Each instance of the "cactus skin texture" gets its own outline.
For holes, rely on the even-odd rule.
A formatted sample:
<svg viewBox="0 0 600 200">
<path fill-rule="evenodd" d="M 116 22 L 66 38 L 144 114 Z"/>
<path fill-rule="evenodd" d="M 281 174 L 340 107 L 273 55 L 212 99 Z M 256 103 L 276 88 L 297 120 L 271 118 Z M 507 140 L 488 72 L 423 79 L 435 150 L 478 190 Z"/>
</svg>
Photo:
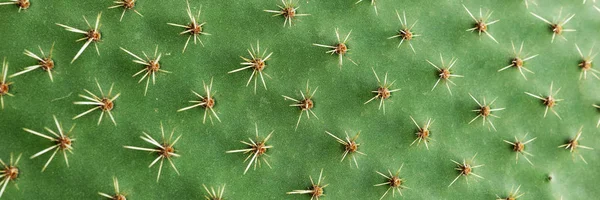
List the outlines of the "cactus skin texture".
<svg viewBox="0 0 600 200">
<path fill-rule="evenodd" d="M 203 45 L 191 42 L 181 53 L 189 34 L 178 35 L 183 29 L 166 23 L 189 24 L 185 1 L 137 0 L 135 8 L 143 17 L 128 9 L 121 21 L 122 8 L 109 9 L 112 1 L 32 0 L 29 8 L 20 10 L 16 5 L 0 5 L 0 56 L 9 62 L 8 75 L 14 74 L 39 62 L 23 54 L 25 48 L 39 55 L 38 44 L 47 54 L 53 43 L 53 83 L 45 70 L 39 69 L 8 79 L 12 96 L 4 96 L 4 109 L 0 111 L 0 157 L 7 163 L 11 153 L 23 155 L 19 163 L 19 178 L 7 185 L 1 199 L 100 199 L 98 191 L 115 196 L 112 179 L 117 176 L 120 193 L 131 199 L 200 199 L 207 194 L 202 184 L 219 190 L 225 185 L 223 199 L 310 199 L 310 195 L 286 195 L 289 191 L 310 189 L 309 175 L 316 180 L 322 168 L 326 187 L 320 199 L 379 199 L 388 188 L 374 185 L 384 183 L 388 168 L 394 173 L 403 165 L 400 177 L 407 188 L 395 199 L 485 199 L 506 198 L 519 186 L 520 199 L 596 199 L 600 194 L 596 182 L 600 177 L 600 133 L 596 126 L 600 113 L 592 104 L 600 104 L 600 80 L 588 74 L 586 79 L 579 79 L 581 58 L 575 44 L 587 55 L 600 31 L 600 12 L 593 7 L 600 2 L 573 0 L 528 1 L 528 9 L 523 0 L 421 0 L 417 1 L 377 0 L 377 15 L 369 1 L 329 0 L 299 0 L 297 12 L 311 15 L 294 18 L 292 26 L 282 27 L 285 19 L 263 10 L 277 10 L 282 1 L 270 0 L 225 1 L 221 0 L 189 0 L 194 16 L 202 6 L 198 23 L 207 22 L 201 29 L 212 35 L 200 35 Z M 29 160 L 32 155 L 54 144 L 27 132 L 23 128 L 44 132 L 44 127 L 55 129 L 53 114 L 66 130 L 75 123 L 73 153 L 68 155 L 69 168 L 59 153 L 42 173 L 48 154 Z M 164 124 L 166 138 L 175 127 L 175 136 L 182 135 L 175 148 L 179 157 L 172 159 L 180 175 L 166 161 L 157 184 L 158 166 L 148 167 L 157 155 L 124 149 L 123 145 L 153 147 L 139 138 L 145 132 L 160 141 L 160 122 Z M 70 119 L 92 107 L 73 104 L 86 89 L 98 93 L 95 78 L 106 91 L 114 82 L 113 94 L 121 93 L 112 110 L 117 126 L 107 117 L 98 125 L 99 110 L 71 121 Z M 267 91 L 259 78 L 255 95 L 253 81 L 246 87 L 251 70 L 227 73 L 242 66 L 240 56 L 249 57 L 247 49 L 258 42 L 262 51 L 273 52 L 264 69 Z M 251 167 L 244 176 L 246 153 L 226 154 L 228 150 L 247 148 L 238 141 L 255 140 L 255 123 L 260 141 L 273 130 L 266 159 L 271 166 Z M 173 73 L 156 73 L 156 84 L 150 85 L 144 97 L 145 82 L 138 83 L 140 76 L 131 77 L 144 66 L 130 61 L 134 58 L 119 47 L 141 56 L 143 51 L 152 56 L 157 45 L 161 54 L 160 68 Z M 100 11 L 102 39 L 98 43 L 100 57 L 92 43 L 73 64 L 69 64 L 84 42 L 74 42 L 82 36 L 65 30 L 54 23 L 85 28 L 84 15 L 92 24 Z M 203 123 L 204 107 L 200 106 L 183 112 L 176 110 L 192 105 L 188 100 L 199 100 L 192 90 L 204 96 L 203 81 L 208 85 L 213 78 L 214 109 L 221 120 Z M 318 87 L 311 110 L 319 117 L 303 118 L 295 131 L 300 109 L 284 99 L 284 95 L 301 100 L 300 90 L 305 91 L 307 79 L 312 90 Z M 360 151 L 366 153 L 356 157 L 358 169 L 350 157 L 340 162 L 344 148 L 324 131 L 330 132 L 343 139 L 345 130 L 352 136 L 360 131 Z M 389 81 L 396 80 L 392 89 L 401 89 L 385 100 L 385 114 L 378 108 L 379 100 L 366 104 L 379 86 L 372 70 L 382 79 L 387 71 Z M 478 17 L 480 8 L 494 10 L 491 20 L 501 20 L 486 28 L 498 44 L 482 33 L 464 31 L 475 25 L 463 5 Z M 501 118 L 491 118 L 496 130 L 478 120 L 468 124 L 478 113 L 471 111 L 480 108 L 468 94 L 481 101 L 485 96 L 487 103 L 497 97 L 492 107 L 506 109 L 493 113 Z M 576 32 L 562 32 L 567 41 L 557 36 L 552 44 L 550 26 L 529 12 L 551 20 L 557 16 L 562 6 L 563 19 L 568 13 L 577 13 L 564 27 Z M 344 36 L 351 31 L 343 66 L 339 68 L 337 55 L 324 54 L 325 49 L 312 44 L 336 45 L 335 28 Z M 443 81 L 431 91 L 440 74 L 427 60 L 441 67 L 440 53 L 447 64 L 453 57 L 458 59 L 451 71 L 464 77 L 451 79 L 452 96 Z M 411 31 L 420 35 L 411 39 L 415 54 L 406 41 L 398 47 L 401 38 L 388 39 L 402 29 L 395 12 L 405 13 L 409 25 L 419 20 Z M 513 67 L 497 72 L 513 61 L 512 40 L 517 48 L 524 42 L 523 58 L 538 54 L 536 58 L 525 61 L 527 80 Z M 562 88 L 555 98 L 563 99 L 553 107 L 562 119 L 549 112 L 544 119 L 544 103 L 524 93 L 546 96 L 552 82 L 555 90 Z M 469 183 L 462 177 L 448 187 L 460 172 L 451 160 L 468 162 L 476 153 L 473 172 L 484 178 L 468 177 Z M 515 142 L 515 136 L 521 141 L 538 138 L 524 146 L 532 165 L 520 155 L 517 163 L 513 146 L 503 141 Z M 422 128 L 429 118 L 434 121 L 428 129 L 428 145 L 413 143 L 419 131 L 409 116 Z M 583 125 L 582 134 L 577 143 L 597 150 L 578 148 L 575 155 L 560 146 L 574 138 Z M 383 199 L 394 199 L 390 191 Z"/>
</svg>

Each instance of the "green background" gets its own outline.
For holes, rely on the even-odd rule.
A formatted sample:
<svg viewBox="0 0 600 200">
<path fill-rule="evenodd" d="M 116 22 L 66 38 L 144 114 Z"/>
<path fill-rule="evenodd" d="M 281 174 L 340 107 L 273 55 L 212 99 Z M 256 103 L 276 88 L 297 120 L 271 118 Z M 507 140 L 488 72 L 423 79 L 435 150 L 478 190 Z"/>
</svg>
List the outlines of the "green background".
<svg viewBox="0 0 600 200">
<path fill-rule="evenodd" d="M 18 14 L 16 6 L 0 6 L 0 55 L 9 61 L 11 74 L 36 62 L 22 53 L 25 48 L 37 53 L 38 44 L 46 51 L 55 42 L 54 56 L 56 64 L 53 83 L 41 69 L 13 78 L 12 97 L 5 97 L 5 108 L 0 115 L 0 157 L 7 161 L 11 152 L 23 153 L 17 185 L 9 184 L 3 199 L 99 199 L 98 191 L 112 194 L 112 176 L 118 177 L 122 190 L 132 199 L 200 199 L 205 193 L 201 186 L 227 184 L 224 195 L 228 199 L 308 199 L 309 195 L 285 195 L 290 191 L 310 186 L 308 175 L 316 177 L 322 168 L 326 177 L 326 199 L 378 199 L 387 188 L 372 185 L 386 181 L 374 171 L 395 170 L 404 162 L 402 176 L 410 189 L 402 191 L 406 199 L 493 199 L 496 194 L 507 196 L 511 187 L 521 185 L 526 199 L 591 199 L 600 195 L 595 182 L 599 177 L 600 157 L 595 149 L 580 151 L 587 160 L 587 165 L 566 150 L 556 148 L 575 135 L 583 124 L 582 145 L 596 147 L 600 140 L 596 123 L 600 115 L 591 105 L 600 101 L 599 81 L 590 76 L 585 80 L 578 80 L 580 59 L 574 44 L 578 43 L 586 55 L 600 29 L 600 13 L 580 0 L 542 1 L 526 10 L 523 0 L 442 1 L 438 0 L 408 1 L 378 0 L 379 16 L 367 0 L 356 5 L 353 0 L 301 0 L 299 12 L 312 14 L 298 19 L 292 28 L 283 28 L 283 17 L 272 17 L 263 9 L 277 9 L 275 0 L 225 1 L 218 0 L 190 1 L 193 11 L 202 6 L 200 21 L 206 21 L 205 31 L 213 35 L 201 37 L 206 47 L 191 44 L 183 55 L 181 51 L 188 36 L 177 35 L 183 29 L 170 26 L 165 23 L 188 23 L 185 1 L 140 0 L 136 8 L 144 17 L 129 11 L 120 23 L 121 9 L 108 9 L 112 1 L 32 1 L 31 8 Z M 158 139 L 162 120 L 167 130 L 175 129 L 183 137 L 175 147 L 182 156 L 174 161 L 180 172 L 180 177 L 166 164 L 160 182 L 156 183 L 157 166 L 146 167 L 155 157 L 144 152 L 123 149 L 123 145 L 151 147 L 139 138 L 143 130 Z M 74 154 L 69 156 L 70 169 L 58 155 L 45 172 L 40 172 L 49 154 L 33 159 L 27 158 L 52 144 L 46 140 L 25 132 L 24 127 L 39 131 L 45 126 L 53 127 L 52 115 L 56 115 L 66 128 L 76 122 Z M 116 92 L 122 93 L 113 112 L 118 124 L 116 128 L 107 118 L 97 127 L 98 111 L 76 120 L 70 119 L 90 107 L 73 105 L 85 88 L 97 93 L 94 77 L 107 89 L 114 82 Z M 274 53 L 265 71 L 274 78 L 266 80 L 268 90 L 245 87 L 250 71 L 227 74 L 230 70 L 240 68 L 241 56 L 248 56 L 245 50 L 258 41 Z M 239 141 L 254 136 L 255 122 L 263 136 L 274 129 L 269 161 L 273 168 L 263 167 L 243 175 L 245 155 L 224 153 L 228 150 L 245 148 Z M 131 62 L 132 57 L 118 49 L 123 47 L 137 54 L 153 51 L 156 44 L 163 53 L 162 68 L 174 73 L 157 75 L 157 84 L 149 87 L 147 96 L 143 96 L 144 86 L 131 76 L 143 67 Z M 202 108 L 176 113 L 196 97 L 189 90 L 202 91 L 202 80 L 209 81 L 213 76 L 218 112 L 223 123 L 202 124 Z M 100 10 L 103 38 L 99 45 L 101 57 L 91 45 L 74 64 L 68 64 L 84 42 L 74 43 L 81 35 L 65 31 L 55 22 L 85 29 L 83 14 L 92 22 Z M 320 120 L 303 118 L 298 130 L 293 131 L 300 110 L 288 106 L 281 95 L 296 97 L 309 79 L 312 86 L 318 86 L 314 111 Z M 477 107 L 468 95 L 498 99 L 495 105 L 507 109 L 496 114 L 503 118 L 493 120 L 498 132 L 490 131 L 479 123 L 467 124 L 475 115 L 471 110 Z M 459 58 L 453 72 L 466 76 L 457 80 L 451 97 L 442 84 L 430 91 L 437 78 L 435 69 L 427 63 L 426 58 L 438 64 L 440 52 L 449 60 L 452 56 Z M 400 90 L 386 104 L 386 115 L 377 109 L 377 103 L 364 104 L 377 86 L 371 67 L 381 75 L 386 71 Z M 340 136 L 345 132 L 361 131 L 361 151 L 368 155 L 358 157 L 359 168 L 351 167 L 347 160 L 341 163 L 342 148 L 325 130 Z M 464 31 L 474 24 L 461 4 L 476 12 L 480 6 L 493 9 L 492 19 L 501 19 L 488 30 L 501 43 Z M 313 47 L 311 43 L 334 44 L 336 26 L 343 36 L 352 29 L 348 55 L 360 65 L 355 66 L 346 60 L 341 71 L 337 65 L 337 57 L 324 54 L 325 48 Z M 578 14 L 565 26 L 578 31 L 564 34 L 569 41 L 558 39 L 552 44 L 548 26 L 531 15 L 530 10 L 550 20 L 562 6 L 564 13 Z M 525 64 L 536 74 L 528 74 L 528 82 L 513 68 L 500 72 L 496 71 L 509 64 L 512 57 L 511 40 L 518 44 L 525 40 L 525 51 L 540 55 Z M 409 23 L 419 20 L 413 32 L 423 35 L 412 41 L 416 54 L 405 44 L 396 49 L 399 40 L 388 40 L 400 26 L 394 10 L 406 11 Z M 462 178 L 448 189 L 448 185 L 458 174 L 450 159 L 459 160 L 472 157 L 477 152 L 476 164 L 486 164 L 474 172 L 486 178 L 467 184 Z M 555 107 L 562 120 L 551 114 L 543 118 L 544 107 L 539 101 L 524 94 L 528 92 L 545 95 L 552 80 L 562 90 L 558 97 L 566 99 Z M 408 115 L 422 123 L 429 117 L 435 119 L 429 151 L 423 146 L 410 146 L 416 130 Z M 526 146 L 534 166 L 521 159 L 517 165 L 511 147 L 503 141 L 526 134 L 538 139 Z"/>
</svg>

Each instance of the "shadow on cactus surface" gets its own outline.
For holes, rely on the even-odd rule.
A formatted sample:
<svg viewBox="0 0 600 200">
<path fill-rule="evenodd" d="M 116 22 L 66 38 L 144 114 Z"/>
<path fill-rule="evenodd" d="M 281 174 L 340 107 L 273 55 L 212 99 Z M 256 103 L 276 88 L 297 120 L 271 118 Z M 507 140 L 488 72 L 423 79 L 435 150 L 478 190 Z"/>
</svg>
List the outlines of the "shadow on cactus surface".
<svg viewBox="0 0 600 200">
<path fill-rule="evenodd" d="M 111 9 L 113 1 L 31 1 L 30 8 L 21 10 L 16 4 L 0 5 L 0 56 L 7 59 L 9 76 L 41 62 L 23 53 L 27 50 L 44 60 L 52 47 L 52 80 L 47 76 L 48 64 L 6 80 L 11 96 L 3 95 L 4 109 L 0 111 L 0 157 L 8 166 L 11 153 L 22 156 L 17 168 L 2 167 L 3 180 L 8 182 L 1 199 L 101 199 L 99 192 L 114 196 L 113 177 L 118 178 L 119 193 L 130 199 L 200 199 L 210 195 L 231 199 L 310 199 L 312 195 L 321 199 L 380 199 L 391 185 L 397 199 L 492 199 L 514 197 L 521 199 L 593 199 L 600 195 L 595 183 L 600 176 L 599 135 L 597 125 L 600 113 L 593 105 L 600 104 L 600 81 L 594 75 L 595 66 L 584 63 L 590 50 L 600 53 L 600 45 L 592 47 L 600 32 L 599 2 L 575 0 L 528 1 L 425 0 L 421 1 L 376 0 L 377 15 L 371 1 L 335 0 L 298 0 L 296 14 L 311 14 L 292 18 L 292 26 L 284 24 L 286 14 L 276 16 L 263 10 L 279 10 L 277 0 L 224 1 L 189 0 L 191 16 L 187 13 L 186 1 L 138 0 L 133 10 L 127 10 L 122 19 L 123 7 Z M 55 138 L 45 127 L 57 132 L 54 115 L 65 134 L 76 124 L 68 136 L 77 140 L 50 141 L 23 128 Z M 323 169 L 323 195 L 312 192 L 301 195 L 285 194 L 297 190 L 314 190 L 309 175 L 315 182 Z M 477 27 L 473 33 L 465 30 L 475 27 L 480 8 L 494 12 L 486 22 L 501 21 Z M 261 142 L 273 130 L 269 141 L 246 154 L 225 152 L 254 147 L 239 142 Z M 161 122 L 167 139 L 174 128 L 173 140 L 182 135 L 174 146 L 161 144 Z M 100 11 L 99 35 L 89 33 L 83 15 L 92 25 Z M 318 87 L 310 105 L 302 102 L 308 80 L 312 92 Z M 560 33 L 551 43 L 554 29 L 540 18 L 560 25 Z M 343 50 L 337 45 L 336 28 L 342 40 L 351 32 Z M 395 80 L 390 93 L 377 89 L 384 85 L 386 72 L 388 85 Z M 254 154 L 261 164 L 244 172 Z M 356 145 L 343 145 L 325 131 L 349 144 L 360 130 Z M 71 65 L 71 60 L 91 37 L 91 43 Z M 151 149 L 149 153 L 124 149 L 125 145 Z M 55 23 L 81 29 L 84 33 L 69 32 Z M 157 45 L 161 66 L 145 62 L 154 59 Z M 60 146 L 33 159 L 29 157 L 54 145 Z M 449 78 L 451 94 L 445 86 L 447 73 L 465 76 Z M 282 95 L 301 101 L 302 105 L 293 107 Z M 102 107 L 76 119 L 72 118 L 102 103 Z M 207 99 L 204 83 L 208 86 L 212 80 L 211 99 Z M 164 160 L 158 181 L 160 160 L 148 167 L 160 155 Z M 191 34 L 197 34 L 199 42 L 191 38 L 184 53 L 183 48 Z M 546 99 L 552 95 L 553 103 L 543 101 L 524 92 Z M 518 53 L 523 42 L 523 50 L 516 60 L 511 41 Z M 42 173 L 44 166 L 54 151 L 58 152 Z M 559 114 L 560 119 L 550 110 L 543 116 L 547 105 Z M 343 53 L 344 60 L 340 69 L 338 53 Z M 197 104 L 194 108 L 181 112 L 176 110 Z M 522 148 L 515 144 L 534 139 Z M 436 88 L 431 90 L 442 72 L 443 76 Z M 74 105 L 78 101 L 90 101 L 89 105 Z M 234 73 L 227 73 L 245 66 L 250 68 Z M 561 88 L 558 94 L 548 93 L 551 85 L 555 91 Z M 386 108 L 377 109 L 383 97 Z M 403 28 L 396 13 L 406 20 Z M 391 190 L 383 199 L 394 199 Z M 312 44 L 331 45 L 330 50 Z M 586 77 L 580 79 L 581 70 L 586 70 Z M 120 94 L 119 99 L 102 99 Z M 180 24 L 187 27 L 170 26 L 166 23 Z M 148 80 L 139 81 L 148 71 Z M 95 78 L 105 94 L 100 94 Z M 296 131 L 296 123 L 301 112 L 301 120 Z M 575 14 L 566 24 L 561 21 Z M 158 68 L 172 73 L 157 73 Z M 199 23 L 190 25 L 190 17 Z M 382 96 L 366 104 L 375 95 Z M 581 127 L 581 136 L 573 143 Z M 355 147 L 366 155 L 357 155 Z M 141 57 L 136 58 L 120 48 Z M 388 181 L 389 185 L 373 186 Z M 112 123 L 108 110 L 117 124 Z M 349 154 L 340 162 L 345 151 Z"/>
</svg>

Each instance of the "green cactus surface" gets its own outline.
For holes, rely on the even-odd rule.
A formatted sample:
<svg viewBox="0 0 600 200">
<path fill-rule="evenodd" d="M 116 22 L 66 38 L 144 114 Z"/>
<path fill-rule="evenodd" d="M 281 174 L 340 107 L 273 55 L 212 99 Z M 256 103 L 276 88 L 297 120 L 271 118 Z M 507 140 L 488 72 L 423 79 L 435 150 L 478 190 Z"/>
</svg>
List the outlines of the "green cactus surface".
<svg viewBox="0 0 600 200">
<path fill-rule="evenodd" d="M 599 133 L 600 73 L 591 62 L 600 48 L 594 45 L 600 31 L 600 3 L 589 0 L 429 0 L 411 1 L 389 0 L 297 0 L 292 2 L 273 0 L 158 0 L 86 1 L 64 0 L 0 0 L 0 57 L 8 68 L 0 84 L 3 106 L 0 116 L 1 199 L 205 199 L 305 199 L 508 199 L 594 199 L 600 196 L 595 180 L 600 178 Z M 84 44 L 90 45 L 74 59 Z M 92 31 L 98 17 L 99 21 L 97 32 Z M 47 60 L 51 48 L 52 64 Z M 118 193 L 113 186 L 118 178 Z"/>
</svg>

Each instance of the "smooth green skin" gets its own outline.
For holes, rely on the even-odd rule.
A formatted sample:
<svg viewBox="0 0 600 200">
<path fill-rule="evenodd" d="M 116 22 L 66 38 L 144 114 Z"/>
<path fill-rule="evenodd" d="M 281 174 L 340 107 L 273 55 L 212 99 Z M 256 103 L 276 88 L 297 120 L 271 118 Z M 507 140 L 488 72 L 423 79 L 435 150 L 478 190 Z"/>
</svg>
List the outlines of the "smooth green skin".
<svg viewBox="0 0 600 200">
<path fill-rule="evenodd" d="M 0 54 L 10 62 L 10 74 L 36 62 L 22 54 L 24 49 L 35 51 L 39 44 L 45 51 L 56 41 L 54 83 L 40 70 L 12 78 L 15 97 L 6 97 L 1 119 L 0 158 L 7 160 L 10 152 L 23 153 L 17 185 L 9 185 L 2 199 L 99 199 L 97 192 L 112 193 L 112 175 L 119 178 L 121 189 L 132 199 L 200 199 L 205 193 L 201 186 L 227 184 L 224 196 L 228 199 L 309 199 L 309 195 L 285 195 L 289 191 L 310 187 L 309 176 L 317 177 L 320 169 L 324 169 L 327 199 L 378 199 L 387 188 L 372 185 L 386 181 L 374 171 L 395 170 L 404 162 L 402 176 L 410 189 L 402 191 L 406 199 L 493 199 L 496 195 L 507 196 L 511 187 L 520 185 L 526 199 L 591 199 L 600 195 L 595 186 L 600 160 L 597 150 L 580 150 L 588 164 L 557 147 L 574 136 L 583 124 L 582 145 L 598 148 L 600 140 L 595 125 L 600 115 L 591 105 L 600 101 L 598 80 L 589 76 L 587 80 L 579 80 L 579 57 L 574 45 L 578 43 L 586 54 L 598 32 L 600 13 L 578 0 L 545 1 L 526 9 L 523 1 L 378 1 L 379 16 L 367 0 L 355 5 L 353 1 L 299 1 L 299 12 L 312 15 L 300 18 L 292 28 L 282 28 L 283 17 L 272 17 L 262 9 L 277 9 L 278 1 L 191 1 L 193 10 L 203 5 L 201 21 L 206 21 L 205 31 L 213 35 L 201 37 L 206 47 L 191 44 L 183 55 L 181 51 L 187 37 L 177 35 L 183 29 L 167 26 L 167 22 L 188 23 L 184 1 L 140 1 L 136 7 L 145 17 L 140 17 L 129 11 L 120 23 L 121 9 L 106 10 L 111 2 L 33 1 L 31 9 L 18 13 L 14 6 L 0 6 Z M 174 160 L 180 172 L 180 177 L 165 163 L 160 182 L 156 183 L 157 166 L 146 167 L 155 157 L 144 152 L 124 149 L 123 145 L 152 147 L 139 138 L 143 130 L 158 139 L 161 120 L 169 132 L 175 126 L 177 134 L 183 135 L 176 148 L 183 157 Z M 39 172 L 50 154 L 34 159 L 27 158 L 52 144 L 46 140 L 23 131 L 24 127 L 40 131 L 46 126 L 54 129 L 52 115 L 56 115 L 66 128 L 75 122 L 75 154 L 69 155 L 70 169 L 58 155 L 45 172 Z M 116 128 L 107 118 L 97 127 L 98 111 L 76 120 L 70 119 L 91 107 L 73 105 L 85 88 L 97 93 L 94 78 L 98 78 L 105 89 L 114 81 L 116 92 L 122 93 L 113 112 L 118 124 Z M 273 78 L 267 80 L 268 91 L 261 88 L 254 95 L 252 86 L 244 87 L 251 71 L 227 74 L 231 70 L 241 67 L 239 56 L 248 56 L 245 50 L 257 41 L 274 52 L 266 70 Z M 239 141 L 253 136 L 256 122 L 262 137 L 273 129 L 269 162 L 273 169 L 264 166 L 243 175 L 245 155 L 224 153 L 228 150 L 245 148 Z M 158 75 L 156 85 L 150 86 L 147 96 L 143 96 L 144 85 L 131 76 L 142 67 L 131 62 L 131 57 L 118 48 L 123 47 L 137 54 L 142 51 L 151 52 L 157 43 L 163 53 L 162 68 L 174 73 Z M 61 23 L 80 28 L 86 27 L 81 15 L 87 16 L 91 23 L 99 11 L 103 11 L 101 57 L 91 45 L 74 64 L 68 64 L 84 42 L 74 43 L 81 35 L 64 31 L 53 23 Z M 196 99 L 190 90 L 202 92 L 202 81 L 208 81 L 213 77 L 219 115 L 223 123 L 201 124 L 203 109 L 176 113 L 177 109 L 191 105 L 186 101 Z M 319 118 L 303 119 L 297 131 L 293 129 L 300 110 L 287 106 L 293 102 L 283 100 L 282 95 L 297 97 L 309 78 L 311 86 L 319 86 L 314 110 Z M 467 124 L 476 114 L 470 110 L 478 107 L 467 94 L 497 98 L 495 106 L 507 108 L 495 114 L 503 118 L 492 120 L 499 131 L 490 131 L 478 121 Z M 551 45 L 548 26 L 528 13 L 532 11 L 547 18 L 556 15 L 562 5 L 565 13 L 578 13 L 567 26 L 578 31 L 565 34 L 569 42 L 558 39 Z M 361 130 L 360 149 L 368 155 L 358 157 L 359 169 L 350 166 L 347 160 L 340 162 L 343 147 L 326 134 L 326 130 L 340 136 L 347 130 L 352 133 Z M 442 84 L 431 92 L 437 73 L 425 60 L 439 64 L 439 52 L 448 60 L 453 56 L 460 58 L 453 71 L 466 77 L 455 80 L 452 97 Z M 356 67 L 346 60 L 341 71 L 337 65 L 337 57 L 324 54 L 325 48 L 313 47 L 312 43 L 335 44 L 334 27 L 339 27 L 342 36 L 352 29 L 349 56 L 360 65 Z M 502 20 L 488 29 L 501 44 L 474 33 L 465 32 L 473 22 L 460 4 L 464 4 L 475 13 L 480 6 L 494 9 L 492 19 Z M 377 109 L 377 102 L 364 105 L 378 86 L 370 67 L 376 70 L 381 78 L 386 71 L 400 89 L 386 104 L 386 115 Z M 416 56 L 405 43 L 397 49 L 398 40 L 388 40 L 400 26 L 393 9 L 406 10 L 409 23 L 420 19 L 413 31 L 423 35 L 413 41 Z M 515 68 L 497 72 L 512 59 L 511 39 L 517 44 L 525 40 L 525 51 L 540 55 L 525 64 L 536 74 L 529 74 L 526 82 Z M 469 158 L 478 152 L 475 163 L 486 165 L 473 171 L 486 179 L 466 183 L 463 177 L 448 189 L 448 185 L 458 174 L 450 160 Z M 562 121 L 550 113 L 543 119 L 544 107 L 539 101 L 524 94 L 528 92 L 546 94 L 551 81 L 562 89 L 558 97 L 566 99 L 556 107 Z M 429 117 L 435 118 L 429 152 L 424 145 L 410 146 L 416 130 L 408 115 L 422 123 Z M 538 138 L 527 147 L 534 167 L 521 158 L 515 165 L 515 154 L 503 140 L 512 140 L 514 136 L 522 137 L 525 133 Z"/>
</svg>

